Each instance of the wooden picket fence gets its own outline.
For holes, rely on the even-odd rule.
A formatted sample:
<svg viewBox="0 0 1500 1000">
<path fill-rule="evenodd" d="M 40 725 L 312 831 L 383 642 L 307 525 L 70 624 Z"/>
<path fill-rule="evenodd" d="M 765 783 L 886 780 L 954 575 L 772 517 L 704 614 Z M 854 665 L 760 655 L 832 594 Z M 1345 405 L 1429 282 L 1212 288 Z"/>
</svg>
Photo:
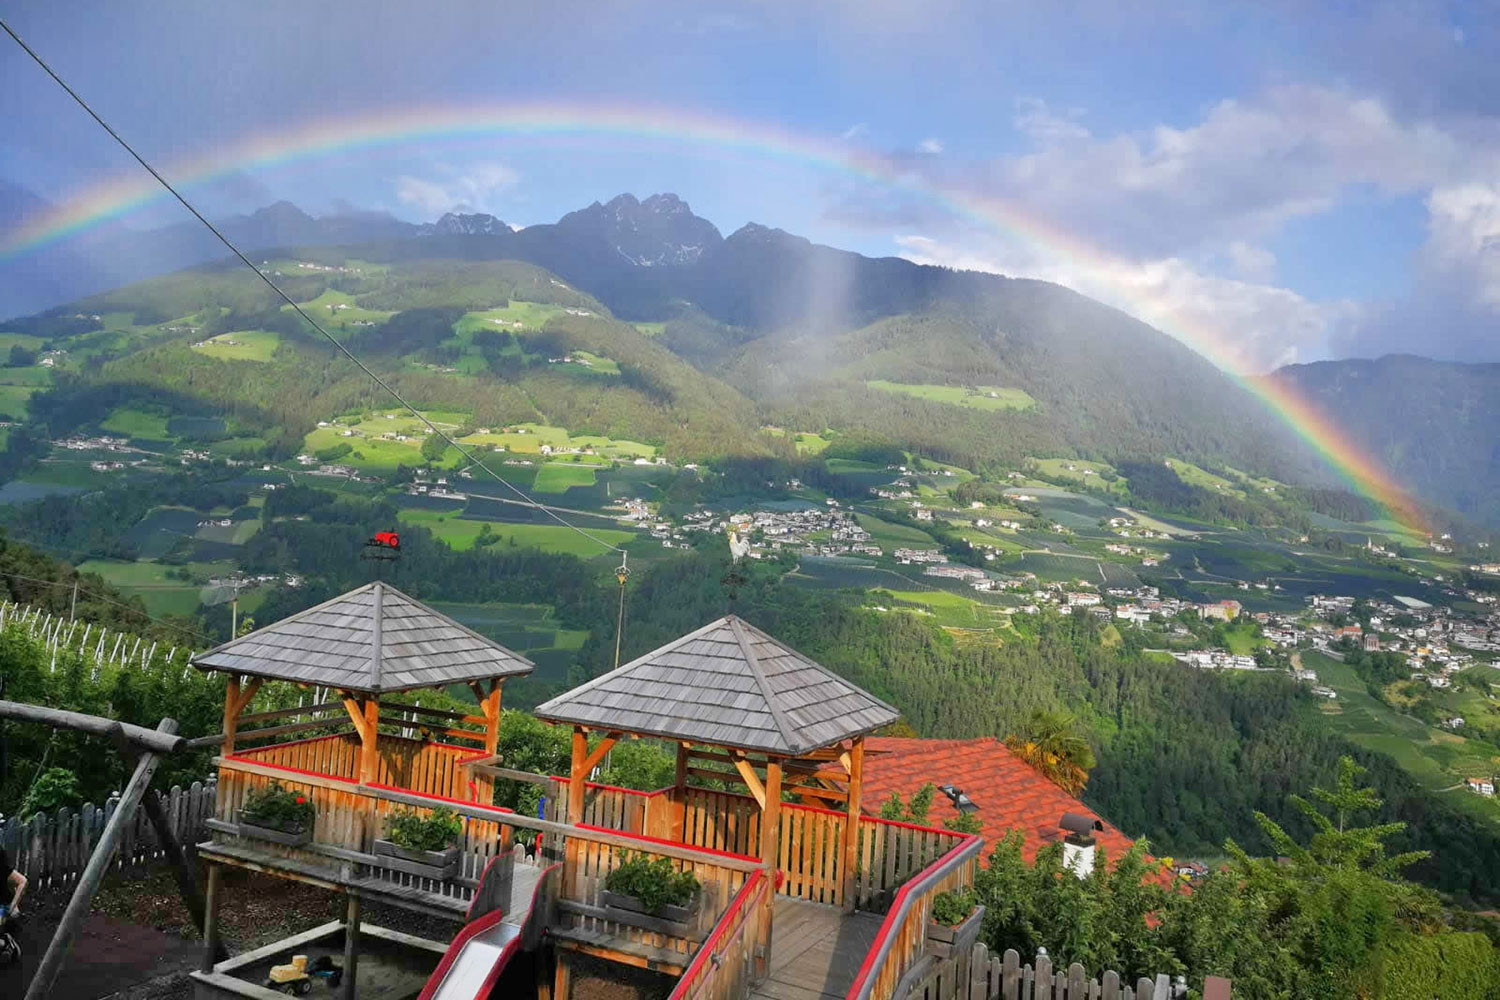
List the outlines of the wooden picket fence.
<svg viewBox="0 0 1500 1000">
<path fill-rule="evenodd" d="M 906 995 L 909 1000 L 1181 1000 L 1189 995 L 1187 986 L 1180 976 L 1174 983 L 1164 973 L 1152 978 L 1141 977 L 1133 986 L 1111 970 L 1096 978 L 1089 978 L 1081 965 L 1074 963 L 1066 969 L 1056 969 L 1044 951 L 1038 954 L 1032 964 L 1023 964 L 1015 949 L 1007 949 L 1002 956 L 992 955 L 982 941 L 965 953 L 934 961 Z M 1211 976 L 1206 979 L 1202 995 L 1205 1000 L 1232 1000 L 1229 981 Z"/>
<path fill-rule="evenodd" d="M 112 795 L 103 807 L 88 803 L 77 809 L 63 807 L 50 814 L 39 813 L 26 820 L 0 820 L 0 846 L 6 847 L 17 870 L 24 872 L 32 886 L 67 885 L 81 874 L 106 823 L 118 806 L 118 795 Z M 214 815 L 217 787 L 215 779 L 194 783 L 187 789 L 175 785 L 160 798 L 168 823 L 179 843 L 190 851 L 206 831 L 205 821 Z M 154 829 L 142 808 L 124 835 L 115 862 L 117 868 L 149 862 L 164 856 Z"/>
</svg>

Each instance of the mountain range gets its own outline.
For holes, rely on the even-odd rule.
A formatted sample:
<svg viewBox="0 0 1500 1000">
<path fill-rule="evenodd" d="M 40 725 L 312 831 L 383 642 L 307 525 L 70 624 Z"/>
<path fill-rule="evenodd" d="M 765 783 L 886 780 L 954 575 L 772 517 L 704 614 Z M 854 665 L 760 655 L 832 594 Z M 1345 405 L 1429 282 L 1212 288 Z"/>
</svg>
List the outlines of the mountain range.
<svg viewBox="0 0 1500 1000">
<path fill-rule="evenodd" d="M 357 300 L 396 314 L 385 329 L 360 333 L 368 351 L 434 352 L 431 335 L 413 333 L 422 309 L 456 310 L 439 331 L 468 311 L 547 294 L 538 274 L 500 268 L 498 262 L 522 260 L 600 306 L 591 322 L 564 317 L 547 325 L 559 342 L 621 360 L 625 379 L 594 402 L 619 414 L 660 410 L 650 432 L 704 449 L 701 430 L 710 423 L 745 444 L 767 423 L 886 440 L 973 467 L 1053 453 L 1111 460 L 1171 456 L 1316 484 L 1334 481 L 1315 455 L 1240 385 L 1178 341 L 1127 315 L 1055 284 L 918 265 L 900 258 L 869 258 L 751 223 L 726 237 L 671 193 L 638 199 L 628 194 L 519 230 L 488 214 L 452 214 L 419 226 L 376 213 L 344 213 L 315 219 L 286 202 L 222 221 L 226 234 L 248 251 L 320 248 L 321 259 L 354 258 L 391 265 L 394 286 L 346 283 Z M 1490 498 L 1500 478 L 1492 427 L 1500 391 L 1496 365 L 1451 365 L 1394 357 L 1377 362 L 1322 362 L 1272 374 L 1309 395 L 1425 499 L 1495 523 L 1500 511 Z M 207 233 L 185 225 L 146 234 L 101 230 L 91 240 L 130 242 L 129 268 L 155 274 L 220 256 Z M 953 406 L 922 387 L 987 387 L 1020 393 L 1029 403 L 1013 407 Z M 116 312 L 133 306 L 127 287 L 52 312 Z M 116 273 L 60 277 L 33 299 L 73 280 L 121 283 Z M 13 302 L 14 267 L 8 265 L 0 302 Z M 545 401 L 521 384 L 535 410 L 572 405 Z M 229 271 L 213 266 L 214 283 L 234 282 Z M 507 371 L 510 377 L 537 382 L 542 373 Z M 431 290 L 439 278 L 453 295 Z"/>
</svg>

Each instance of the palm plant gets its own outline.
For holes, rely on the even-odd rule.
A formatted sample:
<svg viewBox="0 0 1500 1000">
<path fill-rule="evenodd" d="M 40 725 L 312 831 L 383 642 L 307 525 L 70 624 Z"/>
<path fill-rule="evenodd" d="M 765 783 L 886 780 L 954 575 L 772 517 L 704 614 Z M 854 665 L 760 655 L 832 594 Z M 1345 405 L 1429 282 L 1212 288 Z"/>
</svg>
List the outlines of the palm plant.
<svg viewBox="0 0 1500 1000">
<path fill-rule="evenodd" d="M 1075 717 L 1063 711 L 1051 710 L 1036 710 L 1017 732 L 1005 737 L 1006 747 L 1071 795 L 1079 796 L 1087 782 L 1089 772 L 1096 763 L 1091 746 L 1079 730 Z"/>
</svg>

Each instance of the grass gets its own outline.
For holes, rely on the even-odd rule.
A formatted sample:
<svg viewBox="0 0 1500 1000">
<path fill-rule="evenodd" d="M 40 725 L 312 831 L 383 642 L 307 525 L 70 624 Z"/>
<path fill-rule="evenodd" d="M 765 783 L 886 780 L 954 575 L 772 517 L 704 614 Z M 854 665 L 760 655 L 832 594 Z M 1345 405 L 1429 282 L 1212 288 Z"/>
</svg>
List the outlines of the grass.
<svg viewBox="0 0 1500 1000">
<path fill-rule="evenodd" d="M 105 421 L 99 425 L 101 430 L 107 433 L 129 437 L 156 440 L 164 440 L 172 438 L 167 427 L 168 419 L 165 415 L 125 406 L 116 408 Z"/>
<path fill-rule="evenodd" d="M 565 313 L 562 306 L 517 300 L 512 300 L 504 307 L 468 313 L 454 327 L 459 332 L 471 333 L 478 328 L 510 332 L 541 331 L 552 317 Z"/>
<path fill-rule="evenodd" d="M 0 414 L 19 420 L 24 420 L 27 416 L 29 399 L 39 388 L 35 386 L 23 385 L 0 385 Z"/>
<path fill-rule="evenodd" d="M 1245 493 L 1239 484 L 1209 472 L 1191 463 L 1176 459 L 1167 459 L 1166 464 L 1186 483 L 1206 489 L 1210 491 L 1244 497 Z"/>
<path fill-rule="evenodd" d="M 253 330 L 249 331 L 235 331 L 218 335 L 208 340 L 193 345 L 192 349 L 207 356 L 222 360 L 261 362 L 270 362 L 280 344 L 280 334 L 269 331 Z"/>
<path fill-rule="evenodd" d="M 649 337 L 653 337 L 660 336 L 664 331 L 666 322 L 656 321 L 654 322 L 638 322 L 631 324 L 641 333 Z"/>
<path fill-rule="evenodd" d="M 1452 802 L 1492 821 L 1500 820 L 1500 804 L 1480 799 L 1459 786 L 1466 777 L 1493 773 L 1500 763 L 1487 746 L 1427 725 L 1414 718 L 1399 713 L 1371 696 L 1363 682 L 1349 666 L 1313 652 L 1302 652 L 1302 666 L 1316 670 L 1320 682 L 1338 691 L 1337 712 L 1323 711 L 1324 725 L 1368 749 L 1386 754 L 1428 790 L 1447 790 Z"/>
<path fill-rule="evenodd" d="M 425 527 L 455 550 L 471 549 L 486 524 L 500 540 L 497 544 L 537 548 L 550 553 L 567 554 L 588 558 L 604 554 L 608 549 L 568 527 L 552 524 L 521 524 L 464 519 L 457 515 L 418 509 L 403 509 L 398 516 L 404 522 Z M 637 538 L 634 532 L 611 529 L 597 529 L 590 527 L 590 534 L 612 545 L 622 545 Z"/>
<path fill-rule="evenodd" d="M 465 445 L 495 445 L 515 454 L 538 455 L 543 445 L 549 445 L 555 452 L 574 448 L 592 448 L 601 457 L 631 460 L 637 457 L 654 458 L 659 449 L 654 446 L 640 442 L 594 435 L 571 436 L 566 429 L 545 424 L 521 423 L 485 433 L 477 433 L 458 439 Z"/>
<path fill-rule="evenodd" d="M 595 481 L 595 471 L 592 467 L 569 463 L 559 463 L 553 462 L 542 465 L 537 472 L 532 488 L 533 492 L 562 494 L 572 486 L 592 486 Z"/>
<path fill-rule="evenodd" d="M 353 297 L 330 287 L 316 298 L 299 304 L 321 324 L 332 332 L 361 328 L 364 324 L 385 322 L 393 313 L 387 311 L 367 309 L 356 305 Z M 290 311 L 291 306 L 283 306 L 281 311 Z"/>
<path fill-rule="evenodd" d="M 894 523 L 871 515 L 856 513 L 856 518 L 860 526 L 872 534 L 872 542 L 886 549 L 892 549 L 898 547 L 924 549 L 934 549 L 939 547 L 932 537 L 923 531 L 907 525 Z"/>
<path fill-rule="evenodd" d="M 1008 615 L 997 608 L 980 604 L 959 594 L 940 590 L 882 590 L 871 592 L 870 599 L 890 607 L 886 599 L 905 605 L 915 606 L 931 615 L 932 623 L 939 626 L 963 628 L 994 628 L 1009 624 Z"/>
<path fill-rule="evenodd" d="M 897 383 L 884 380 L 870 380 L 865 383 L 870 388 L 886 392 L 901 394 L 940 403 L 990 411 L 1015 410 L 1027 410 L 1036 407 L 1036 400 L 1022 389 L 987 386 L 972 387 Z"/>
<path fill-rule="evenodd" d="M 109 560 L 88 560 L 78 567 L 81 572 L 96 573 L 126 594 L 140 597 L 145 603 L 149 613 L 155 615 L 191 615 L 196 612 L 201 599 L 202 588 L 194 583 L 170 578 L 166 575 L 172 567 L 149 561 L 124 562 Z M 190 564 L 189 568 L 211 572 L 228 571 L 228 565 L 206 564 Z"/>
<path fill-rule="evenodd" d="M 1265 644 L 1263 640 L 1257 638 L 1254 633 L 1254 622 L 1239 622 L 1229 626 L 1224 629 L 1225 640 L 1229 650 L 1234 655 L 1253 655 L 1257 648 Z"/>
</svg>

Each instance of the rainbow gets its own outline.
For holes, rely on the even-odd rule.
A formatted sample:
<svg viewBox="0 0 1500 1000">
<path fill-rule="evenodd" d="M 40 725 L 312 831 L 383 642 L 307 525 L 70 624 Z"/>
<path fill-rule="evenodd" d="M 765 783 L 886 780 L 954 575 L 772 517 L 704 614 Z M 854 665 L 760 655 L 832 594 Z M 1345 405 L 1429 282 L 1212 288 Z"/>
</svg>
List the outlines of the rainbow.
<svg viewBox="0 0 1500 1000">
<path fill-rule="evenodd" d="M 554 137 L 658 143 L 708 149 L 818 169 L 909 193 L 938 205 L 964 220 L 1041 250 L 1090 280 L 1088 291 L 1132 311 L 1153 316 L 1153 322 L 1212 361 L 1270 408 L 1288 427 L 1318 452 L 1348 485 L 1409 529 L 1426 532 L 1417 504 L 1372 457 L 1357 448 L 1326 414 L 1284 384 L 1238 374 L 1231 338 L 1206 323 L 1174 317 L 1151 293 L 1116 276 L 1121 262 L 1014 201 L 979 195 L 905 169 L 887 158 L 842 142 L 795 133 L 779 127 L 663 107 L 608 107 L 547 104 L 495 106 L 414 107 L 359 116 L 308 121 L 288 129 L 264 133 L 173 163 L 163 171 L 175 184 L 191 187 L 241 169 L 271 169 L 306 160 L 421 141 L 428 143 L 506 137 L 538 140 Z M 168 196 L 143 172 L 100 182 L 0 239 L 0 262 L 36 250 L 128 214 Z"/>
</svg>

